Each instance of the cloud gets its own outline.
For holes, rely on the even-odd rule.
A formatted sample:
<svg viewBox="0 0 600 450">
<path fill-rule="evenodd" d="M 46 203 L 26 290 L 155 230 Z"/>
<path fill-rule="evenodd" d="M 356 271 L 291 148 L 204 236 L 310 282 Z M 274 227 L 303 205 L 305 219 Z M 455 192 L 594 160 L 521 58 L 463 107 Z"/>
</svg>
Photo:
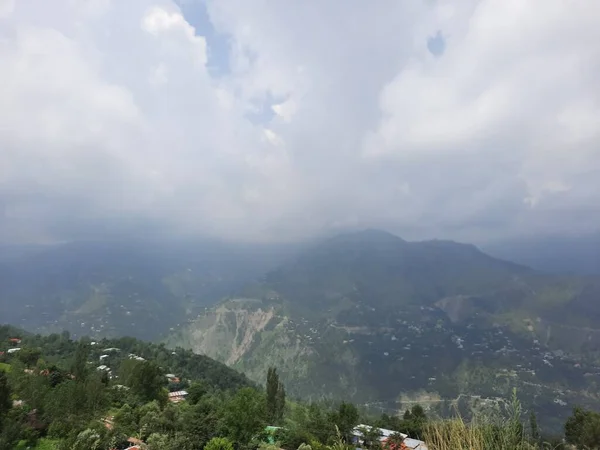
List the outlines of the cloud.
<svg viewBox="0 0 600 450">
<path fill-rule="evenodd" d="M 600 70 L 600 6 L 583 0 L 426 2 L 378 1 L 376 6 L 360 2 L 299 2 L 292 8 L 275 1 L 189 0 L 177 4 L 169 0 L 80 0 L 0 2 L 0 234 L 7 240 L 73 239 L 119 233 L 205 234 L 237 239 L 299 239 L 337 227 L 383 226 L 410 238 L 445 237 L 476 241 L 535 232 L 576 232 L 597 229 L 600 223 L 600 88 L 594 76 Z"/>
</svg>

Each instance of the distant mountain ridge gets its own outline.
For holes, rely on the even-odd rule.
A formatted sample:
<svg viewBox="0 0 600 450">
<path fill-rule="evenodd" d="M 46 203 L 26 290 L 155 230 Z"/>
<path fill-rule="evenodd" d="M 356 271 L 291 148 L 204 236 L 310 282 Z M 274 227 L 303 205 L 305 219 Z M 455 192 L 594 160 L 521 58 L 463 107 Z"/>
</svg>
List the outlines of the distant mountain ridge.
<svg viewBox="0 0 600 450">
<path fill-rule="evenodd" d="M 408 242 L 388 233 L 374 230 L 348 233 L 322 241 L 199 316 L 195 321 L 174 333 L 168 341 L 219 359 L 245 372 L 253 379 L 262 379 L 268 366 L 276 365 L 291 392 L 303 397 L 348 396 L 357 401 L 390 406 L 414 397 L 438 398 L 436 406 L 465 394 L 501 397 L 509 395 L 513 384 L 519 386 L 530 402 L 539 402 L 546 411 L 556 409 L 557 390 L 578 392 L 593 388 L 600 378 L 585 378 L 582 366 L 593 372 L 600 348 L 600 315 L 596 315 L 600 286 L 596 278 L 553 276 L 539 273 L 527 267 L 493 258 L 472 245 L 443 241 Z M 560 360 L 548 359 L 553 352 L 559 352 Z M 501 384 L 496 377 L 504 372 Z"/>
<path fill-rule="evenodd" d="M 74 336 L 89 335 L 99 337 L 112 337 L 130 335 L 144 339 L 157 339 L 188 318 L 254 279 L 284 259 L 290 249 L 270 246 L 234 245 L 220 242 L 132 241 L 80 242 L 59 245 L 21 248 L 16 246 L 0 260 L 0 316 L 2 320 L 33 331 L 45 333 L 68 329 Z"/>
</svg>

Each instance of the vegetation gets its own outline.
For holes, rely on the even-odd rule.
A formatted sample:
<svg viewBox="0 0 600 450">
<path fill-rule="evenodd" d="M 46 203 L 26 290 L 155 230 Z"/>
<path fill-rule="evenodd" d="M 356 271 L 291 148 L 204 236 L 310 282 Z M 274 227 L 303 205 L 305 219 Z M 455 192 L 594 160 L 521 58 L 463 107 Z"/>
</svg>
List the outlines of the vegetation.
<svg viewBox="0 0 600 450">
<path fill-rule="evenodd" d="M 486 407 L 508 401 L 515 386 L 525 408 L 535 410 L 540 428 L 560 427 L 577 403 L 600 410 L 600 398 L 594 394 L 600 387 L 600 364 L 593 359 L 600 346 L 600 314 L 595 313 L 600 284 L 590 279 L 539 274 L 528 268 L 491 258 L 473 246 L 444 241 L 408 242 L 384 232 L 370 231 L 342 235 L 326 240 L 277 268 L 233 298 L 226 299 L 174 333 L 168 343 L 187 347 L 233 365 L 253 380 L 262 383 L 273 365 L 289 397 L 316 400 L 326 398 L 371 405 L 372 411 L 404 409 L 416 402 L 424 402 L 444 417 L 457 408 L 466 421 Z"/>
<path fill-rule="evenodd" d="M 483 416 L 467 421 L 457 418 L 442 420 L 428 415 L 423 407 L 416 404 L 400 416 L 383 414 L 376 417 L 360 411 L 355 404 L 321 402 L 301 403 L 285 399 L 285 390 L 274 367 L 269 371 L 264 391 L 223 365 L 202 357 L 128 339 L 94 342 L 86 338 L 74 343 L 67 334 L 42 337 L 19 333 L 20 351 L 2 355 L 11 372 L 0 370 L 0 450 L 24 449 L 51 450 L 124 449 L 135 443 L 145 450 L 249 450 L 259 448 L 263 450 L 348 450 L 357 446 L 373 450 L 398 450 L 402 448 L 403 433 L 414 439 L 424 440 L 431 450 L 526 450 L 560 448 L 562 439 L 552 440 L 540 434 L 535 415 L 524 416 L 515 393 L 509 409 L 492 416 Z M 600 414 L 577 407 L 565 425 L 565 442 L 583 449 L 600 448 Z M 17 331 L 0 326 L 0 345 L 8 348 Z M 183 389 L 189 391 L 185 401 L 178 403 L 169 400 L 169 392 L 177 392 Z M 382 443 L 379 427 L 399 431 Z M 356 433 L 358 424 L 365 424 L 358 439 Z"/>
</svg>

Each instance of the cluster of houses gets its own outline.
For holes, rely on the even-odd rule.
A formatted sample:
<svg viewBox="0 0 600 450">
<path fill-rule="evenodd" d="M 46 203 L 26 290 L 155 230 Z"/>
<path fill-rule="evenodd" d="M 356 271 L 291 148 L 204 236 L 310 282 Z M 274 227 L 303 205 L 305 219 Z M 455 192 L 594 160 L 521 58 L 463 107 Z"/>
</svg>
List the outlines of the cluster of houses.
<svg viewBox="0 0 600 450">
<path fill-rule="evenodd" d="M 408 437 L 406 434 L 392 430 L 380 428 L 372 427 L 368 425 L 360 424 L 352 430 L 353 442 L 357 449 L 361 449 L 365 446 L 368 446 L 367 435 L 372 433 L 377 436 L 383 447 L 392 450 L 428 450 L 426 443 L 422 441 Z"/>
</svg>

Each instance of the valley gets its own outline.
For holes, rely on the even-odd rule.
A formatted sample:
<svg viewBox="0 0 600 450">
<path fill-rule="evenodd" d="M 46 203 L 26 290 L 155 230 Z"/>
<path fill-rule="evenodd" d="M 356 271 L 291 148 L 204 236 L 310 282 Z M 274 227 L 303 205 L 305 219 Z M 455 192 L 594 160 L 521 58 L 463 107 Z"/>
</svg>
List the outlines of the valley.
<svg viewBox="0 0 600 450">
<path fill-rule="evenodd" d="M 565 420 L 574 405 L 600 408 L 600 283 L 597 277 L 551 275 L 490 257 L 473 246 L 447 241 L 408 242 L 383 231 L 370 230 L 343 234 L 294 249 L 228 247 L 216 244 L 167 246 L 78 244 L 37 253 L 30 250 L 19 259 L 7 258 L 0 263 L 2 286 L 0 310 L 3 320 L 42 334 L 68 329 L 73 337 L 88 335 L 94 338 L 130 336 L 164 342 L 171 348 L 181 347 L 216 359 L 240 371 L 256 382 L 264 379 L 269 367 L 277 367 L 290 395 L 309 400 L 349 399 L 376 413 L 398 413 L 416 402 L 427 406 L 430 413 L 445 416 L 457 410 L 465 417 L 502 406 L 515 389 L 526 407 L 536 411 L 546 428 Z"/>
</svg>

